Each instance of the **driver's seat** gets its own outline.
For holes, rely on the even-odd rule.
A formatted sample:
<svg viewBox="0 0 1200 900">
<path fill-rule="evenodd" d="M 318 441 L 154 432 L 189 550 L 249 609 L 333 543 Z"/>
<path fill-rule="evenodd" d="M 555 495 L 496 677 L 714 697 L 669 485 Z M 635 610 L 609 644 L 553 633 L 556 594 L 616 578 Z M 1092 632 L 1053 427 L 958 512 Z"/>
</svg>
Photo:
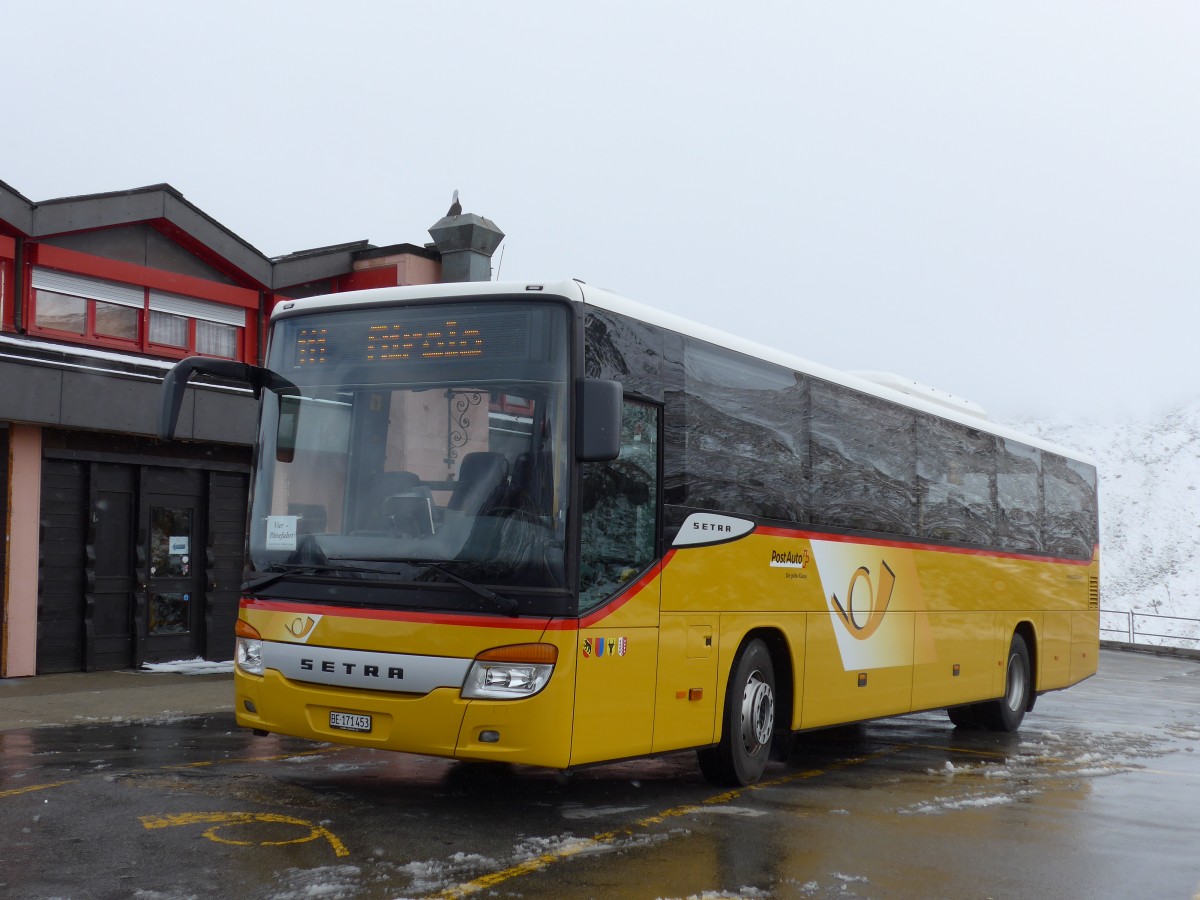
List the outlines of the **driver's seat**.
<svg viewBox="0 0 1200 900">
<path fill-rule="evenodd" d="M 460 511 L 469 515 L 485 513 L 499 505 L 507 488 L 508 464 L 503 454 L 496 452 L 479 451 L 466 454 L 460 464 L 457 483 L 446 505 L 447 510 Z"/>
</svg>

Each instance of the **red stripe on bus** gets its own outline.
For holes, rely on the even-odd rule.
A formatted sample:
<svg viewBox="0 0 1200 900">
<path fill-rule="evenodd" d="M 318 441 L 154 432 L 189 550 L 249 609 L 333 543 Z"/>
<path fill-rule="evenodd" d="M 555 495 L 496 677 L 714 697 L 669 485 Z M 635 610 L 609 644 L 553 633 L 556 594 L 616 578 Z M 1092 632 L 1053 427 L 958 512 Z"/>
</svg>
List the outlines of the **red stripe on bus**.
<svg viewBox="0 0 1200 900">
<path fill-rule="evenodd" d="M 428 613 L 413 611 L 353 608 L 305 603 L 301 601 L 274 601 L 243 598 L 239 606 L 244 609 L 291 613 L 316 614 L 347 618 L 414 622 L 429 624 L 544 631 L 552 620 L 545 617 L 506 618 L 448 613 Z"/>
<path fill-rule="evenodd" d="M 609 616 L 635 597 L 652 582 L 658 579 L 676 551 L 672 548 L 660 561 L 655 564 L 635 582 L 630 585 L 615 598 L 604 606 L 576 622 L 556 621 L 550 625 L 551 629 L 567 629 L 591 627 Z"/>
<path fill-rule="evenodd" d="M 613 600 L 583 619 L 565 618 L 525 617 L 516 619 L 447 613 L 430 613 L 414 611 L 352 608 L 307 603 L 300 601 L 279 601 L 242 598 L 241 609 L 277 612 L 322 615 L 347 618 L 410 622 L 467 627 L 481 627 L 520 630 L 555 631 L 575 631 L 582 627 L 590 627 L 611 615 L 636 596 L 659 576 L 676 551 L 672 548 L 659 562 L 655 564 L 635 582 L 628 586 Z"/>
</svg>

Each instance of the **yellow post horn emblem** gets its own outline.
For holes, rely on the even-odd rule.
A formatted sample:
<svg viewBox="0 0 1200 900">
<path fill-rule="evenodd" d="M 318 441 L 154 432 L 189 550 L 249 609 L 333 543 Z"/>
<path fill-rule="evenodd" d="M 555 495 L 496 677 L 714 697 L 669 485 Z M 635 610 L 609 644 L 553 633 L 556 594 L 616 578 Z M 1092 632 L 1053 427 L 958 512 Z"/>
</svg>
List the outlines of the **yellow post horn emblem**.
<svg viewBox="0 0 1200 900">
<path fill-rule="evenodd" d="M 284 626 L 286 630 L 296 638 L 303 638 L 312 630 L 317 622 L 310 616 L 305 617 L 297 617 L 291 622 Z"/>
<path fill-rule="evenodd" d="M 850 634 L 858 640 L 868 640 L 881 625 L 889 604 L 895 583 L 895 575 L 885 561 L 881 560 L 880 583 L 878 593 L 874 592 L 869 569 L 861 565 L 851 576 L 846 595 L 847 599 L 844 606 L 834 593 L 831 599 Z M 866 613 L 866 620 L 860 624 L 855 609 L 855 593 L 856 583 L 861 580 L 865 580 L 868 601 L 866 611 L 858 610 Z"/>
</svg>

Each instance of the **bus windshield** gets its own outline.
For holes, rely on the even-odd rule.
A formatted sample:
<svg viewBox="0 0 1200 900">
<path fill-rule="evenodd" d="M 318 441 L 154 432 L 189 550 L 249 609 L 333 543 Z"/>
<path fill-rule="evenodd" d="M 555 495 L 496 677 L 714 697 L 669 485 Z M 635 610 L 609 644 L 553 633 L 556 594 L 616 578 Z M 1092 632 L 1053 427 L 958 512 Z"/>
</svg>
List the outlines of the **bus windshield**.
<svg viewBox="0 0 1200 900">
<path fill-rule="evenodd" d="M 472 587 L 565 590 L 568 376 L 567 309 L 556 305 L 495 301 L 332 311 L 283 318 L 275 323 L 268 362 L 275 384 L 265 395 L 252 501 L 249 544 L 252 579 L 345 577 L 377 583 L 455 583 Z"/>
</svg>

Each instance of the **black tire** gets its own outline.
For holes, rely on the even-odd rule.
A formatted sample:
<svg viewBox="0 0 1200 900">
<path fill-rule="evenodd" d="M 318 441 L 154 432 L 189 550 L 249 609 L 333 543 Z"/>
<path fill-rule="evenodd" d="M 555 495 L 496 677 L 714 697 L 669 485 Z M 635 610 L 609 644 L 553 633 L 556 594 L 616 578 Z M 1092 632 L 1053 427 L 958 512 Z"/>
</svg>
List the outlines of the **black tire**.
<svg viewBox="0 0 1200 900">
<path fill-rule="evenodd" d="M 1005 692 L 1001 699 L 987 704 L 984 711 L 983 724 L 991 731 L 1013 733 L 1019 729 L 1030 701 L 1032 690 L 1030 654 L 1024 638 L 1019 634 L 1014 634 L 1009 651 L 1006 669 Z"/>
<path fill-rule="evenodd" d="M 946 710 L 952 724 L 957 728 L 975 728 L 981 726 L 979 705 L 973 704 L 964 706 L 952 707 Z"/>
<path fill-rule="evenodd" d="M 699 766 L 706 779 L 715 784 L 741 786 L 757 782 L 762 776 L 770 754 L 775 726 L 775 682 L 771 656 L 764 642 L 755 638 L 743 646 L 733 664 L 725 699 L 721 740 L 717 746 L 698 751 Z"/>
</svg>

